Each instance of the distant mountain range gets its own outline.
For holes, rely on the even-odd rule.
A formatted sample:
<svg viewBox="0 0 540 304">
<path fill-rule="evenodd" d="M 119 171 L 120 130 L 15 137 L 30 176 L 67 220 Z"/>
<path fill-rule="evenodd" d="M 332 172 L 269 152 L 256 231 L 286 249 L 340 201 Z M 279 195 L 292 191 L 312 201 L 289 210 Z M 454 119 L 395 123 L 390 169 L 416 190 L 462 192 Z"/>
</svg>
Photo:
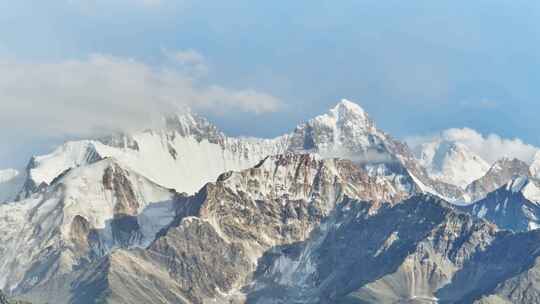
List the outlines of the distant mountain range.
<svg viewBox="0 0 540 304">
<path fill-rule="evenodd" d="M 308 303 L 540 303 L 540 208 L 540 152 L 532 163 L 506 158 L 490 163 L 461 143 L 437 139 L 413 149 L 378 129 L 367 113 L 358 105 L 344 99 L 326 113 L 299 125 L 288 134 L 272 139 L 228 137 L 206 119 L 189 111 L 164 117 L 162 127 L 92 139 L 67 142 L 47 155 L 33 157 L 24 170 L 0 170 L 0 288 L 9 296 L 38 303 Z M 0 293 L 0 304 L 8 300 Z"/>
</svg>

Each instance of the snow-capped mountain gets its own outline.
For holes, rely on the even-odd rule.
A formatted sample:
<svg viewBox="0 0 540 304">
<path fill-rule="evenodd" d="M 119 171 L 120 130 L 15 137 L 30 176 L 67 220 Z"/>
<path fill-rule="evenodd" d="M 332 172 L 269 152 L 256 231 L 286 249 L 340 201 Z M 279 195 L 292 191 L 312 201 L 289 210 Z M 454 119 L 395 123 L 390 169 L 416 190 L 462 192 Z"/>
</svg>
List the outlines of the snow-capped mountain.
<svg viewBox="0 0 540 304">
<path fill-rule="evenodd" d="M 165 187 L 175 189 L 179 192 L 194 193 L 207 182 L 212 181 L 224 171 L 244 169 L 254 165 L 266 156 L 281 153 L 286 149 L 287 136 L 274 139 L 234 138 L 226 136 L 204 118 L 188 111 L 182 114 L 166 117 L 163 128 L 130 134 L 116 134 L 109 137 L 92 140 L 71 141 L 66 143 L 47 155 L 33 157 L 27 168 L 27 178 L 22 189 L 18 189 L 21 199 L 47 187 L 52 181 L 66 170 L 76 167 L 91 164 L 104 158 L 111 157 L 123 165 Z"/>
<path fill-rule="evenodd" d="M 473 152 L 465 145 L 461 143 L 444 140 L 436 140 L 421 145 L 416 152 L 417 157 L 422 165 L 426 168 L 430 176 L 435 179 L 458 186 L 464 190 L 469 184 L 485 175 L 489 171 L 490 165 L 478 155 Z"/>
<path fill-rule="evenodd" d="M 24 293 L 51 280 L 59 280 L 76 269 L 84 266 L 95 258 L 106 255 L 115 248 L 144 247 L 151 243 L 159 231 L 171 223 L 175 215 L 174 203 L 179 197 L 173 190 L 164 188 L 120 165 L 111 159 L 105 159 L 92 164 L 68 170 L 51 182 L 47 189 L 25 200 L 0 205 L 0 262 L 0 289 Z"/>
<path fill-rule="evenodd" d="M 500 228 L 507 229 L 514 231 L 525 231 L 540 228 L 540 191 L 539 182 L 526 176 L 517 176 L 505 185 L 498 189 L 488 194 L 486 198 L 468 206 L 460 208 L 480 218 L 483 218 L 495 224 Z"/>
<path fill-rule="evenodd" d="M 180 197 L 173 222 L 162 230 L 147 248 L 119 248 L 62 277 L 61 284 L 52 279 L 25 294 L 31 299 L 45 299 L 59 303 L 89 303 L 96 300 L 106 303 L 291 303 L 393 303 L 397 302 L 424 303 L 440 302 L 457 303 L 500 303 L 486 299 L 495 294 L 510 303 L 515 299 L 530 299 L 540 289 L 533 279 L 520 276 L 531 267 L 538 268 L 536 260 L 540 255 L 540 235 L 535 231 L 520 235 L 498 230 L 496 226 L 458 211 L 443 201 L 430 195 L 405 191 L 391 179 L 370 180 L 370 174 L 352 161 L 320 158 L 309 154 L 287 154 L 267 158 L 255 167 L 239 172 L 226 172 L 216 182 L 207 184 L 196 195 Z M 511 295 L 498 287 L 517 281 L 529 287 Z"/>
<path fill-rule="evenodd" d="M 315 152 L 325 157 L 336 157 L 350 159 L 374 170 L 383 170 L 397 174 L 403 174 L 402 168 L 415 179 L 417 184 L 426 192 L 438 195 L 452 201 L 464 201 L 463 191 L 456 186 L 430 178 L 425 168 L 420 165 L 406 144 L 396 140 L 376 127 L 374 122 L 360 106 L 347 100 L 343 100 L 327 113 L 314 118 L 298 126 L 289 137 L 288 151 L 306 151 Z"/>
<path fill-rule="evenodd" d="M 415 156 L 418 161 L 427 171 L 430 178 L 450 184 L 455 185 L 465 190 L 464 199 L 461 203 L 467 204 L 475 202 L 484 198 L 491 192 L 503 186 L 517 176 L 529 176 L 537 178 L 540 177 L 540 152 L 537 152 L 531 163 L 528 163 L 520 159 L 505 157 L 491 164 L 477 154 L 466 144 L 452 139 L 448 139 L 444 138 L 437 138 L 415 145 L 414 152 Z"/>
<path fill-rule="evenodd" d="M 540 254 L 540 234 L 536 231 L 514 234 L 459 210 L 445 201 L 462 202 L 468 198 L 464 188 L 472 174 L 475 180 L 465 189 L 475 198 L 496 196 L 498 190 L 509 198 L 520 197 L 520 207 L 535 203 L 540 195 L 527 164 L 505 158 L 489 168 L 464 146 L 440 144 L 423 150 L 427 153 L 417 161 L 407 145 L 380 131 L 361 107 L 347 100 L 343 100 L 328 112 L 299 125 L 293 132 L 274 139 L 236 138 L 227 136 L 205 119 L 191 112 L 168 116 L 159 128 L 128 134 L 115 134 L 104 138 L 67 142 L 48 155 L 34 156 L 24 171 L 3 171 L 0 180 L 0 191 L 5 200 L 16 199 L 0 206 L 0 287 L 10 295 L 40 303 L 109 303 L 113 304 L 194 303 L 434 303 L 540 303 L 540 286 L 529 273 L 534 274 Z M 478 216 L 492 203 L 485 201 L 486 205 L 465 210 Z M 497 189 L 517 175 L 527 176 L 526 180 L 516 179 L 504 189 Z M 526 217 L 530 226 L 534 219 L 522 208 L 518 215 Z"/>
<path fill-rule="evenodd" d="M 205 119 L 189 111 L 180 115 L 172 115 L 165 119 L 163 128 L 131 134 L 119 134 L 96 140 L 84 140 L 65 143 L 50 154 L 32 158 L 24 175 L 27 177 L 21 190 L 17 186 L 9 188 L 18 190 L 20 199 L 26 197 L 45 188 L 58 176 L 67 169 L 90 164 L 106 157 L 112 157 L 125 166 L 165 187 L 172 188 L 179 192 L 195 193 L 203 184 L 214 180 L 222 172 L 249 168 L 267 156 L 279 154 L 285 151 L 300 152 L 315 152 L 324 157 L 338 157 L 350 159 L 374 167 L 380 167 L 388 172 L 392 167 L 391 163 L 401 163 L 426 191 L 440 195 L 450 200 L 462 200 L 462 192 L 458 187 L 431 179 L 423 167 L 419 165 L 405 144 L 397 141 L 375 127 L 374 123 L 360 106 L 347 100 L 343 100 L 326 113 L 298 126 L 292 134 L 286 134 L 274 139 L 240 138 L 228 137 Z"/>
<path fill-rule="evenodd" d="M 136 260 L 139 265 L 155 265 L 175 272 L 173 277 L 157 279 L 161 287 L 174 285 L 186 279 L 192 287 L 190 291 L 174 289 L 179 296 L 173 303 L 184 298 L 198 303 L 206 298 L 221 296 L 218 292 L 207 285 L 212 282 L 224 292 L 240 284 L 256 269 L 257 261 L 272 246 L 304 240 L 323 218 L 330 214 L 341 197 L 346 196 L 374 202 L 374 209 L 383 202 L 398 202 L 418 191 L 412 180 L 388 179 L 383 176 L 376 176 L 345 160 L 321 159 L 315 155 L 290 153 L 266 158 L 255 167 L 241 172 L 228 172 L 221 175 L 215 183 L 207 184 L 193 197 L 185 197 L 156 185 L 143 177 L 124 168 L 111 159 L 105 159 L 90 165 L 69 170 L 51 184 L 47 191 L 24 201 L 1 205 L 0 213 L 8 216 L 0 228 L 8 233 L 1 239 L 0 255 L 5 256 L 0 273 L 7 274 L 0 283 L 0 287 L 33 300 L 42 298 L 55 287 L 54 296 L 45 298 L 50 302 L 65 303 L 67 299 L 56 296 L 69 294 L 76 297 L 67 287 L 82 284 L 78 292 L 83 292 L 86 280 L 102 279 L 101 268 L 92 269 L 104 261 L 123 255 Z M 188 261 L 162 260 L 163 257 L 191 255 L 195 259 L 205 251 L 197 247 L 207 248 L 214 259 L 189 262 L 198 269 L 186 269 Z M 134 249 L 117 254 L 115 249 L 132 247 L 148 248 L 150 253 L 139 256 Z M 117 289 L 111 286 L 113 293 L 137 292 L 132 285 Z M 216 271 L 210 282 L 204 280 L 213 267 L 225 267 Z M 233 256 L 221 257 L 222 253 L 236 255 L 234 264 L 226 267 L 228 259 Z M 123 284 L 125 273 L 114 274 L 122 277 L 115 284 Z M 25 228 L 19 233 L 10 230 L 21 226 Z M 42 227 L 37 233 L 33 228 L 37 226 Z M 109 267 L 126 267 L 126 265 L 113 265 Z M 175 250 L 174 256 L 168 250 Z"/>
<path fill-rule="evenodd" d="M 381 154 L 385 152 L 376 150 L 387 139 L 385 134 L 376 128 L 374 123 L 360 106 L 347 100 L 343 100 L 327 113 L 316 117 L 298 126 L 290 137 L 289 150 L 300 151 L 316 152 L 325 157 L 331 157 L 354 158 L 355 160 L 371 162 L 382 162 L 391 161 L 390 155 L 376 155 L 380 152 Z"/>
</svg>

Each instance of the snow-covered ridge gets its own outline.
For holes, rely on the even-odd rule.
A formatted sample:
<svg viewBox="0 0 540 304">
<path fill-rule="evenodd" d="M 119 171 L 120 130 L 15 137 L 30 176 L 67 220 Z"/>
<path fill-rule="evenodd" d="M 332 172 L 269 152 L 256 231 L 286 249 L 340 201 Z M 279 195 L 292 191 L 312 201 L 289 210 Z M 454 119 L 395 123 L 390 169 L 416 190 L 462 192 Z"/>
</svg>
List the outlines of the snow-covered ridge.
<svg viewBox="0 0 540 304">
<path fill-rule="evenodd" d="M 121 164 L 165 187 L 175 189 L 180 192 L 194 193 L 204 184 L 214 180 L 221 173 L 230 170 L 241 170 L 254 165 L 268 155 L 278 154 L 286 150 L 287 135 L 274 139 L 238 138 L 226 136 L 205 119 L 191 112 L 176 114 L 165 119 L 163 129 L 147 130 L 130 134 L 117 134 L 106 138 L 66 142 L 49 154 L 34 157 L 28 166 L 27 173 L 29 177 L 22 192 L 24 196 L 50 185 L 53 180 L 68 169 L 87 165 L 108 157 L 113 157 Z M 21 193 L 21 186 L 9 186 Z"/>
<path fill-rule="evenodd" d="M 517 176 L 507 183 L 506 187 L 507 191 L 510 191 L 514 193 L 518 193 L 521 192 L 524 197 L 531 202 L 536 203 L 540 203 L 540 188 L 538 185 L 539 182 L 530 178 L 526 176 Z"/>
<path fill-rule="evenodd" d="M 513 179 L 520 176 L 527 177 L 531 177 L 530 168 L 528 164 L 518 159 L 504 158 L 495 162 L 484 175 L 467 186 L 466 190 L 471 198 L 471 202 L 477 201 L 487 196 L 490 192 L 494 191 L 503 186 Z"/>
<path fill-rule="evenodd" d="M 39 156 L 33 158 L 29 167 L 29 174 L 31 179 L 38 185 L 42 183 L 50 184 L 54 179 L 67 169 L 93 163 L 101 158 L 96 148 L 97 142 L 89 140 L 82 140 L 84 141 L 68 142 L 59 147 L 50 154 Z"/>
<path fill-rule="evenodd" d="M 238 171 L 252 167 L 267 156 L 280 154 L 286 151 L 297 153 L 317 153 L 324 158 L 343 158 L 366 164 L 388 164 L 388 169 L 394 164 L 401 164 L 423 185 L 444 197 L 453 200 L 460 200 L 463 192 L 457 187 L 442 181 L 430 179 L 422 166 L 416 161 L 406 145 L 396 140 L 377 128 L 366 112 L 359 105 L 347 100 L 343 100 L 325 114 L 320 115 L 300 125 L 291 133 L 272 139 L 233 137 L 226 136 L 215 126 L 199 115 L 189 112 L 171 115 L 165 118 L 163 127 L 129 134 L 118 134 L 99 139 L 67 142 L 48 155 L 34 157 L 28 166 L 27 174 L 29 178 L 25 182 L 21 197 L 26 197 L 31 194 L 42 190 L 67 169 L 87 165 L 107 157 L 113 157 L 124 166 L 167 188 L 173 188 L 180 192 L 194 193 L 205 183 L 213 181 L 222 173 L 228 171 Z"/>
<path fill-rule="evenodd" d="M 286 151 L 295 151 L 304 150 L 304 146 L 296 145 L 301 141 L 315 141 L 314 151 L 322 155 L 373 161 L 386 161 L 391 157 L 386 153 L 379 153 L 378 148 L 386 138 L 384 134 L 376 129 L 374 123 L 360 106 L 347 100 L 343 100 L 326 114 L 320 115 L 307 123 L 300 125 L 292 135 L 287 134 L 274 139 L 245 138 L 228 137 L 206 119 L 190 111 L 165 117 L 163 128 L 138 132 L 131 134 L 119 134 L 96 140 L 86 140 L 67 142 L 48 155 L 34 157 L 28 167 L 28 181 L 25 186 L 24 196 L 47 186 L 58 176 L 67 169 L 87 165 L 107 157 L 112 157 L 125 166 L 165 187 L 173 188 L 180 192 L 194 193 L 204 184 L 213 180 L 223 172 L 232 170 L 237 171 L 251 167 L 267 156 L 280 154 Z M 310 129 L 314 134 L 304 133 L 305 128 Z"/>
<path fill-rule="evenodd" d="M 44 191 L 25 200 L 0 205 L 0 254 L 0 289 L 11 290 L 18 287 L 29 288 L 45 280 L 50 276 L 70 272 L 79 265 L 86 263 L 89 257 L 98 257 L 107 253 L 117 247 L 148 246 L 160 230 L 169 225 L 175 215 L 175 202 L 178 196 L 174 191 L 162 187 L 120 165 L 114 159 L 105 159 L 92 164 L 72 169 L 66 172 Z M 42 269 L 33 267 L 37 262 L 51 266 Z"/>
<path fill-rule="evenodd" d="M 471 202 L 479 199 L 508 181 L 506 174 L 493 183 L 484 177 L 494 175 L 497 163 L 491 166 L 464 144 L 453 141 L 438 139 L 423 144 L 412 154 L 407 147 L 380 130 L 362 107 L 344 98 L 327 112 L 297 126 L 293 132 L 274 139 L 231 137 L 226 135 L 204 118 L 188 110 L 183 113 L 170 115 L 164 119 L 162 127 L 129 134 L 115 134 L 104 138 L 67 142 L 49 154 L 34 157 L 26 169 L 17 174 L 12 170 L 0 174 L 0 203 L 22 197 L 43 189 L 67 169 L 90 164 L 106 157 L 113 157 L 125 166 L 165 187 L 173 188 L 180 192 L 194 193 L 204 184 L 212 181 L 223 172 L 231 170 L 237 171 L 251 167 L 267 156 L 279 154 L 286 151 L 301 152 L 315 152 L 326 158 L 346 158 L 362 163 L 388 163 L 401 162 L 427 188 L 453 201 Z M 530 167 L 532 177 L 540 174 L 540 151 Z"/>
<path fill-rule="evenodd" d="M 540 192 L 539 181 L 529 176 L 520 175 L 522 176 L 515 176 L 507 183 L 492 192 L 488 193 L 486 197 L 468 206 L 460 208 L 478 217 L 483 218 L 495 224 L 501 228 L 516 231 L 524 231 L 536 229 L 540 227 Z"/>
</svg>

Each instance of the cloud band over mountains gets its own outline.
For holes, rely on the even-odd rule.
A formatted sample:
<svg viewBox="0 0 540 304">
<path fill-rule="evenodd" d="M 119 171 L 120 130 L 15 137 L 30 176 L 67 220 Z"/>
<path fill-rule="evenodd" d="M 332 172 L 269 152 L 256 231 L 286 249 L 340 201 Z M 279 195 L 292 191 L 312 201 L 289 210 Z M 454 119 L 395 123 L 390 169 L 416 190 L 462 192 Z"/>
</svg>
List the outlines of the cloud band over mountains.
<svg viewBox="0 0 540 304">
<path fill-rule="evenodd" d="M 138 129 L 150 124 L 160 117 L 163 112 L 173 111 L 179 107 L 187 106 L 195 110 L 217 114 L 226 114 L 232 111 L 241 112 L 261 113 L 278 111 L 282 102 L 272 95 L 252 89 L 232 89 L 216 84 L 205 83 L 204 75 L 207 71 L 203 56 L 193 51 L 170 53 L 175 62 L 165 66 L 155 67 L 133 59 L 102 55 L 92 55 L 85 59 L 40 63 L 9 61 L 0 62 L 0 129 L 16 131 L 22 134 L 45 136 L 62 134 L 80 136 L 90 136 L 101 131 Z"/>
</svg>

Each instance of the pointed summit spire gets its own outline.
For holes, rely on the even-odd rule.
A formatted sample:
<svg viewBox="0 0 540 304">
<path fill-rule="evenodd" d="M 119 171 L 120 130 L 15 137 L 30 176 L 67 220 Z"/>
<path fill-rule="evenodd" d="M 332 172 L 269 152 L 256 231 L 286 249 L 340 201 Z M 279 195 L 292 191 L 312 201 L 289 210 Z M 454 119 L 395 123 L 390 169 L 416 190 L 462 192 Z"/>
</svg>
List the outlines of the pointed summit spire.
<svg viewBox="0 0 540 304">
<path fill-rule="evenodd" d="M 384 133 L 376 129 L 375 125 L 361 106 L 346 99 L 343 99 L 326 113 L 318 116 L 298 126 L 295 131 L 290 140 L 290 150 L 316 151 L 322 155 L 335 155 L 342 157 L 363 153 L 379 143 L 385 141 L 386 137 Z"/>
<path fill-rule="evenodd" d="M 343 116 L 346 114 L 344 113 L 353 114 L 355 116 L 364 120 L 368 120 L 369 118 L 367 113 L 361 106 L 356 103 L 346 99 L 341 99 L 341 101 L 334 107 L 330 110 L 330 112 L 337 116 Z"/>
<path fill-rule="evenodd" d="M 341 100 L 333 109 L 333 110 L 344 109 L 361 114 L 367 114 L 363 108 L 358 104 L 354 102 L 347 99 L 341 99 Z"/>
<path fill-rule="evenodd" d="M 374 131 L 375 125 L 365 110 L 361 106 L 356 103 L 346 99 L 343 99 L 330 110 L 328 114 L 323 115 L 318 117 L 332 120 L 339 124 L 349 124 L 353 125 L 357 128 Z"/>
</svg>

